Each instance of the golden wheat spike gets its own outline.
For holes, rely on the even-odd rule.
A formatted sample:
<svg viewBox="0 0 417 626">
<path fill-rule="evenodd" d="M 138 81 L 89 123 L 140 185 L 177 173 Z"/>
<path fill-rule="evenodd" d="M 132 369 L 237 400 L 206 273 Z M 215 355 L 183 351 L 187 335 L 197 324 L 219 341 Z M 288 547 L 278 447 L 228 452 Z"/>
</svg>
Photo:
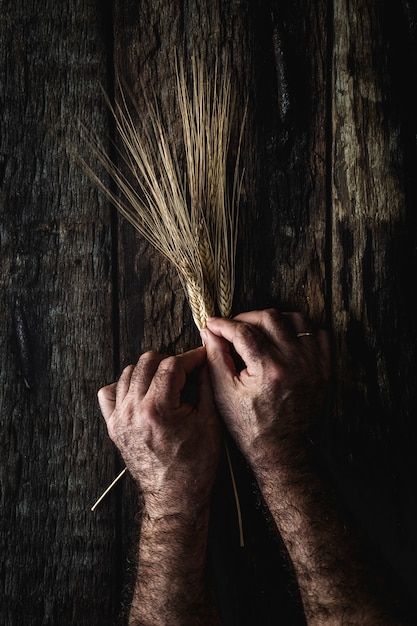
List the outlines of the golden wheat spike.
<svg viewBox="0 0 417 626">
<path fill-rule="evenodd" d="M 192 88 L 188 89 L 183 62 L 176 63 L 177 89 L 177 103 L 182 120 L 186 175 L 182 174 L 177 152 L 165 131 L 161 114 L 144 94 L 147 117 L 147 124 L 136 125 L 122 88 L 121 102 L 112 109 L 122 147 L 118 150 L 124 169 L 114 164 L 103 148 L 89 141 L 98 159 L 115 181 L 117 192 L 108 188 L 87 165 L 90 174 L 120 211 L 145 238 L 176 267 L 187 294 L 196 324 L 200 329 L 205 323 L 205 319 L 214 312 L 213 299 L 215 295 L 219 313 L 224 316 L 230 316 L 234 289 L 236 243 L 238 220 L 238 209 L 242 178 L 239 169 L 240 140 L 233 181 L 229 184 L 227 173 L 227 162 L 233 113 L 230 72 L 227 67 L 221 74 L 215 64 L 213 72 L 209 71 L 201 57 L 193 56 L 191 67 Z M 196 301 L 201 301 L 201 314 L 196 313 Z"/>
</svg>

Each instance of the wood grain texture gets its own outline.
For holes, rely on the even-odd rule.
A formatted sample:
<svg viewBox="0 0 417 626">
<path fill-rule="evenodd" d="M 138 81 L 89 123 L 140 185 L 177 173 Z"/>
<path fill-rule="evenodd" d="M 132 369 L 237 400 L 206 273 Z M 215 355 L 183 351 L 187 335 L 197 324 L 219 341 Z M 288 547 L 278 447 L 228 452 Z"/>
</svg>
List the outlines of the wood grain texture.
<svg viewBox="0 0 417 626">
<path fill-rule="evenodd" d="M 348 2 L 334 1 L 333 24 L 332 139 L 331 316 L 335 349 L 335 417 L 340 423 L 335 455 L 346 463 L 342 481 L 350 486 L 350 495 L 370 534 L 409 581 L 417 581 L 412 552 L 416 505 L 411 476 L 415 471 L 414 462 L 416 397 L 409 364 L 416 359 L 416 335 L 413 322 L 412 301 L 416 294 L 415 281 L 409 280 L 416 272 L 415 236 L 416 232 L 415 190 L 407 184 L 407 177 L 414 176 L 416 161 L 415 145 L 410 142 L 410 136 L 415 137 L 415 96 L 410 93 L 409 81 L 415 71 L 407 21 L 394 3 L 376 4 L 362 1 Z"/>
<path fill-rule="evenodd" d="M 72 1 L 61 3 L 44 1 L 37 3 L 0 3 L 1 87 L 1 271 L 0 308 L 1 330 L 1 456 L 0 477 L 1 499 L 1 544 L 0 621 L 4 624 L 104 624 L 112 610 L 116 588 L 117 513 L 111 509 L 92 515 L 89 509 L 102 487 L 114 474 L 115 451 L 108 441 L 96 403 L 96 389 L 113 377 L 109 211 L 71 155 L 70 143 L 79 151 L 85 150 L 77 137 L 77 121 L 82 121 L 104 137 L 107 132 L 107 115 L 100 96 L 99 81 L 106 81 L 105 21 L 103 13 L 97 10 L 96 3 Z M 23 332 L 25 363 L 20 359 Z"/>
<path fill-rule="evenodd" d="M 322 446 L 353 512 L 414 593 L 417 586 L 415 527 L 416 518 L 415 473 L 416 358 L 417 342 L 414 312 L 416 265 L 416 155 L 417 1 L 289 0 L 109 1 L 75 0 L 8 3 L 0 0 L 0 269 L 1 526 L 0 621 L 6 625 L 124 624 L 134 566 L 138 503 L 136 488 L 127 476 L 92 515 L 89 508 L 123 465 L 106 433 L 96 402 L 97 388 L 116 379 L 122 368 L 148 349 L 177 354 L 201 343 L 176 273 L 105 201 L 70 155 L 69 143 L 84 152 L 76 126 L 79 119 L 106 143 L 114 130 L 99 87 L 119 99 L 116 76 L 132 91 L 139 115 L 145 115 L 143 91 L 156 94 L 176 146 L 180 146 L 180 117 L 175 107 L 175 48 L 187 59 L 197 46 L 212 60 L 219 49 L 221 66 L 229 59 L 237 93 L 237 123 L 247 102 L 248 113 L 243 150 L 245 179 L 241 210 L 234 312 L 270 306 L 304 311 L 331 331 L 335 371 Z M 267 525 L 252 477 L 238 451 L 230 444 L 242 507 L 246 547 L 241 551 L 230 479 L 224 458 L 215 494 L 210 539 L 210 565 L 215 578 L 225 626 L 304 622 L 296 606 L 297 596 L 275 531 Z M 236 128 L 231 145 L 231 158 L 236 151 Z"/>
</svg>

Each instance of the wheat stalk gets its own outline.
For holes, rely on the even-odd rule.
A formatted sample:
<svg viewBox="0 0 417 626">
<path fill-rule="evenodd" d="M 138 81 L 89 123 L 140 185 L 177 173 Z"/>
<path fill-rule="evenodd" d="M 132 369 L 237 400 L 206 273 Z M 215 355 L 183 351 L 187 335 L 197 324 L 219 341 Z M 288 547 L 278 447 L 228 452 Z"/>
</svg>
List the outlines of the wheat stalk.
<svg viewBox="0 0 417 626">
<path fill-rule="evenodd" d="M 116 191 L 105 184 L 88 164 L 83 163 L 90 175 L 118 209 L 142 235 L 175 266 L 185 290 L 195 323 L 199 329 L 204 328 L 207 317 L 217 312 L 225 318 L 231 314 L 235 280 L 235 260 L 239 202 L 243 172 L 239 170 L 240 139 L 233 178 L 229 186 L 227 163 L 234 106 L 232 99 L 230 74 L 227 70 L 221 74 L 215 66 L 214 77 L 210 75 L 201 58 L 194 56 L 192 60 L 192 91 L 188 89 L 183 63 L 176 61 L 177 101 L 182 121 L 186 176 L 182 175 L 178 155 L 166 131 L 157 107 L 145 96 L 148 123 L 138 126 L 133 119 L 124 91 L 120 86 L 121 102 L 111 108 L 122 147 L 117 149 L 124 169 L 116 165 L 105 150 L 86 133 L 88 142 L 99 161 L 115 182 Z"/>
<path fill-rule="evenodd" d="M 244 122 L 243 118 L 232 182 L 228 178 L 228 156 L 234 110 L 231 76 L 228 67 L 221 73 L 217 61 L 211 74 L 200 56 L 193 55 L 191 65 L 192 89 L 188 88 L 184 64 L 176 58 L 176 98 L 182 124 L 186 176 L 182 176 L 180 162 L 173 143 L 165 130 L 160 111 L 144 93 L 147 121 L 138 126 L 134 120 L 124 92 L 120 85 L 121 101 L 111 108 L 122 147 L 117 150 L 125 170 L 114 163 L 100 144 L 87 137 L 90 146 L 105 170 L 112 176 L 117 192 L 106 185 L 88 165 L 83 163 L 89 174 L 119 210 L 141 234 L 176 268 L 188 300 L 194 321 L 198 329 L 204 328 L 208 317 L 218 311 L 223 318 L 231 316 L 235 279 L 235 264 L 239 201 L 241 193 L 243 172 L 240 171 L 240 149 Z M 228 460 L 237 507 L 241 546 L 243 541 L 240 506 L 229 453 Z M 137 109 L 137 119 L 144 119 Z"/>
</svg>

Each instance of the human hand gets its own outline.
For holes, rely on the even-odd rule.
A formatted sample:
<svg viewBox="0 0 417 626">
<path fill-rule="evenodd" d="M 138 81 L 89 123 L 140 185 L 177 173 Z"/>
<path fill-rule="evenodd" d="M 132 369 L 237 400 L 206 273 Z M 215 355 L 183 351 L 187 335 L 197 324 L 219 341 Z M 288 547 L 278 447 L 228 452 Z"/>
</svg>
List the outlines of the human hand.
<svg viewBox="0 0 417 626">
<path fill-rule="evenodd" d="M 210 318 L 206 330 L 202 331 L 216 403 L 229 431 L 257 474 L 261 469 L 267 472 L 281 463 L 286 464 L 293 461 L 302 450 L 322 405 L 330 368 L 330 354 L 327 335 L 323 330 L 297 337 L 298 333 L 313 332 L 311 322 L 304 316 L 298 313 L 280 313 L 275 310 L 246 312 L 231 319 Z M 238 372 L 231 351 L 231 345 L 246 365 Z"/>
<path fill-rule="evenodd" d="M 151 352 L 142 355 L 136 366 L 131 365 L 125 368 L 118 382 L 103 388 L 98 393 L 99 404 L 107 425 L 109 436 L 119 449 L 132 476 L 138 482 L 143 493 L 146 513 L 153 519 L 175 515 L 192 516 L 208 505 L 220 455 L 220 423 L 214 403 L 206 362 L 206 352 L 204 348 L 198 348 L 175 357 L 167 357 Z M 192 372 L 198 368 L 198 399 L 195 407 L 181 402 L 181 392 L 185 384 L 187 375 Z"/>
</svg>

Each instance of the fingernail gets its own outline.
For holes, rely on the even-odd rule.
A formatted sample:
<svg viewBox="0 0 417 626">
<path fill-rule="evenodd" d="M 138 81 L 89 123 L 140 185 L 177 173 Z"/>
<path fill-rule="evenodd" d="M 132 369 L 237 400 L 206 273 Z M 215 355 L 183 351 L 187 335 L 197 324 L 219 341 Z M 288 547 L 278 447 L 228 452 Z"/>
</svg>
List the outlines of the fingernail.
<svg viewBox="0 0 417 626">
<path fill-rule="evenodd" d="M 203 329 L 200 330 L 200 335 L 204 345 L 205 344 L 206 344 L 208 338 L 208 334 L 207 330 Z"/>
</svg>

